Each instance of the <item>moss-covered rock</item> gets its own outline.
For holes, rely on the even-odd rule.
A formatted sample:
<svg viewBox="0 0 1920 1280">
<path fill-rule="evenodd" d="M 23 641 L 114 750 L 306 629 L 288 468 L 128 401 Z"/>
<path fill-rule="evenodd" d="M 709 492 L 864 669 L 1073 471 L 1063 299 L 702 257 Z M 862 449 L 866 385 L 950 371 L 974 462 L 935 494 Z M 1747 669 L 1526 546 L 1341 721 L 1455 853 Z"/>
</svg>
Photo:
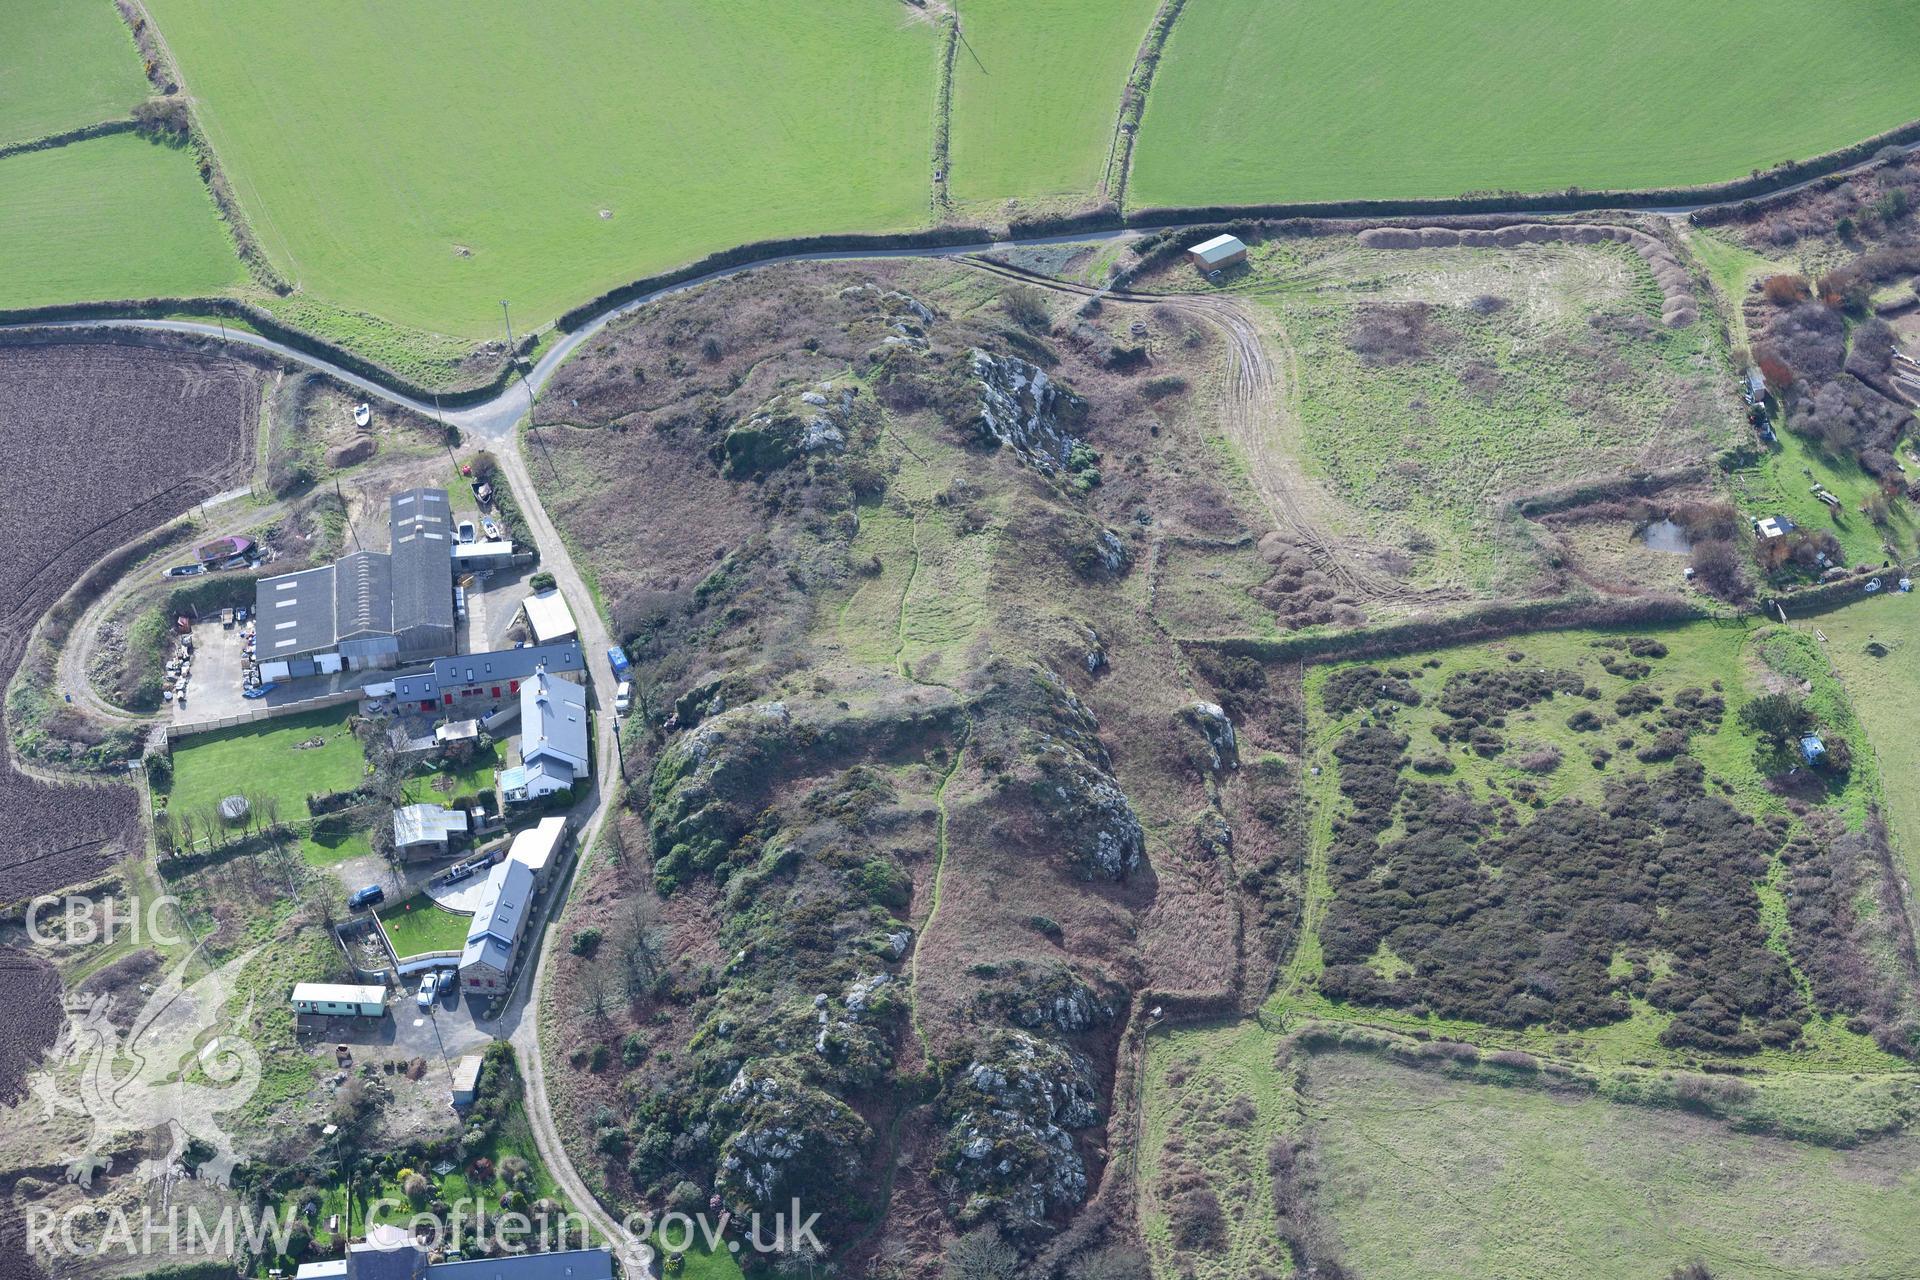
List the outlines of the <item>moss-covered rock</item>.
<svg viewBox="0 0 1920 1280">
<path fill-rule="evenodd" d="M 1081 1203 L 1088 1191 L 1088 1174 L 1071 1132 L 1095 1124 L 1101 1116 L 1088 1064 L 1070 1051 L 1023 1030 L 998 1033 L 968 1064 L 952 1075 L 939 1105 L 948 1127 L 939 1158 L 953 1216 L 965 1226 L 992 1219 L 1013 1233 L 1039 1229 L 1051 1212 Z"/>
<path fill-rule="evenodd" d="M 840 1205 L 854 1198 L 849 1190 L 857 1185 L 864 1150 L 873 1137 L 870 1127 L 843 1101 L 806 1082 L 803 1072 L 784 1059 L 754 1062 L 742 1068 L 716 1099 L 712 1116 L 727 1134 L 719 1143 L 715 1188 L 737 1214 L 771 1213 L 786 1209 L 795 1197 L 804 1205 Z"/>
</svg>

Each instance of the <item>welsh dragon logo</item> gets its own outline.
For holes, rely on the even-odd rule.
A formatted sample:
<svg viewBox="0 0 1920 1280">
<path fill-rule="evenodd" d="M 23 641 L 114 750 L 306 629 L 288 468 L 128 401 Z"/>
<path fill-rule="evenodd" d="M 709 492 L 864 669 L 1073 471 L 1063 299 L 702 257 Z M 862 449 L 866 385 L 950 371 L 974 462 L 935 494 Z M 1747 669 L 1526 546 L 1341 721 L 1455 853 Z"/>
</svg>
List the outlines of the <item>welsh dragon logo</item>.
<svg viewBox="0 0 1920 1280">
<path fill-rule="evenodd" d="M 260 1056 L 252 1043 L 231 1033 L 212 1035 L 216 1028 L 249 1025 L 251 1000 L 237 1017 L 227 1018 L 226 1008 L 239 975 L 261 948 L 256 947 L 187 985 L 183 976 L 200 949 L 191 950 L 152 992 L 130 1027 L 122 1033 L 110 1018 L 114 1000 L 106 994 L 68 1004 L 68 1020 L 45 1067 L 36 1073 L 30 1085 L 49 1115 L 77 1115 L 91 1122 L 84 1148 L 66 1168 L 67 1180 L 89 1188 L 96 1174 L 111 1168 L 113 1145 L 128 1135 L 169 1129 L 172 1144 L 164 1156 L 146 1158 L 133 1172 L 142 1181 L 164 1177 L 184 1160 L 190 1141 L 197 1140 L 215 1151 L 199 1175 L 226 1186 L 238 1161 L 233 1138 L 215 1118 L 246 1103 L 262 1081 Z"/>
</svg>

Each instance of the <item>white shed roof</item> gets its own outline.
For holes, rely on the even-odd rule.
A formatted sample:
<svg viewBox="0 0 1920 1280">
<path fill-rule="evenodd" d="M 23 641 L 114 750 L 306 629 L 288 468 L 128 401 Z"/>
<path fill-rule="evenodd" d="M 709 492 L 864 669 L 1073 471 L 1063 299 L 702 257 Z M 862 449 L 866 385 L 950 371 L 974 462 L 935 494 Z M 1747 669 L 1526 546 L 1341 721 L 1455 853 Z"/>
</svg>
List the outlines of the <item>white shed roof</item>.
<svg viewBox="0 0 1920 1280">
<path fill-rule="evenodd" d="M 321 983 L 299 983 L 293 988 L 292 999 L 296 1001 L 366 1004 L 384 1004 L 386 996 L 385 988 L 380 986 Z"/>
<path fill-rule="evenodd" d="M 567 822 L 566 817 L 557 815 L 542 819 L 535 827 L 522 831 L 516 835 L 509 852 L 509 859 L 526 865 L 538 874 L 542 874 L 559 848 L 566 832 Z"/>
<path fill-rule="evenodd" d="M 1236 237 L 1229 234 L 1223 234 L 1191 247 L 1189 251 L 1199 256 L 1209 264 L 1221 261 L 1227 258 L 1246 251 L 1246 245 Z"/>
<path fill-rule="evenodd" d="M 547 644 L 575 635 L 576 628 L 565 600 L 557 590 L 547 590 L 529 596 L 524 603 L 525 614 L 539 644 Z"/>
</svg>

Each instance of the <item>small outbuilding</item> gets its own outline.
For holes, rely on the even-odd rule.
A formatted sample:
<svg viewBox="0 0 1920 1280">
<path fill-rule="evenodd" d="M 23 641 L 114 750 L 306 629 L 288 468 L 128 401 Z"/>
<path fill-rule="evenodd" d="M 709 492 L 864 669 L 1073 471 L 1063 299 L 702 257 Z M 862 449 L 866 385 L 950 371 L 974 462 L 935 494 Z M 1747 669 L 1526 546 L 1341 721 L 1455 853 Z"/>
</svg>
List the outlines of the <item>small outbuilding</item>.
<svg viewBox="0 0 1920 1280">
<path fill-rule="evenodd" d="M 576 636 L 576 627 L 568 606 L 558 590 L 549 590 L 534 593 L 525 600 L 523 610 L 537 643 L 541 645 L 551 644 Z"/>
<path fill-rule="evenodd" d="M 1746 370 L 1744 392 L 1746 401 L 1749 405 L 1756 406 L 1762 404 L 1766 396 L 1766 385 L 1764 376 L 1758 368 L 1750 365 Z"/>
<path fill-rule="evenodd" d="M 479 1054 L 471 1054 L 462 1057 L 453 1069 L 451 1091 L 452 1103 L 456 1108 L 469 1106 L 476 1100 L 483 1059 Z"/>
<path fill-rule="evenodd" d="M 291 998 L 293 1011 L 297 1014 L 338 1016 L 381 1017 L 386 1014 L 386 990 L 383 986 L 321 983 L 299 983 L 294 987 Z"/>
<path fill-rule="evenodd" d="M 1188 260 L 1203 273 L 1210 273 L 1232 266 L 1245 264 L 1248 254 L 1247 246 L 1236 237 L 1229 234 L 1222 234 L 1192 246 L 1187 251 Z"/>
<path fill-rule="evenodd" d="M 1826 754 L 1826 748 L 1821 738 L 1816 734 L 1806 734 L 1800 741 L 1800 751 L 1805 762 L 1809 765 L 1816 765 Z"/>
<path fill-rule="evenodd" d="M 395 849 L 403 859 L 413 860 L 447 856 L 453 836 L 467 833 L 468 817 L 464 811 L 418 802 L 396 809 L 392 818 Z"/>
<path fill-rule="evenodd" d="M 1797 526 L 1785 516 L 1769 516 L 1758 521 L 1755 526 L 1755 530 L 1763 540 L 1770 540 L 1782 537 L 1795 531 Z"/>
</svg>

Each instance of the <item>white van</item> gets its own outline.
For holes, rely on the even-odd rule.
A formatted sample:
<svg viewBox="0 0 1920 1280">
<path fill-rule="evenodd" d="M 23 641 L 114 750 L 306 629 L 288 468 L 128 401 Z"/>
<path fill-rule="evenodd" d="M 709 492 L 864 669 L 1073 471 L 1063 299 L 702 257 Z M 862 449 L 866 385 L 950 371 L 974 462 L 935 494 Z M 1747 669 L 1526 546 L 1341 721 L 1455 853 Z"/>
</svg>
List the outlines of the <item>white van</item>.
<svg viewBox="0 0 1920 1280">
<path fill-rule="evenodd" d="M 614 710 L 617 715 L 624 715 L 629 711 L 631 700 L 631 681 L 621 681 L 617 687 L 614 698 Z"/>
</svg>

